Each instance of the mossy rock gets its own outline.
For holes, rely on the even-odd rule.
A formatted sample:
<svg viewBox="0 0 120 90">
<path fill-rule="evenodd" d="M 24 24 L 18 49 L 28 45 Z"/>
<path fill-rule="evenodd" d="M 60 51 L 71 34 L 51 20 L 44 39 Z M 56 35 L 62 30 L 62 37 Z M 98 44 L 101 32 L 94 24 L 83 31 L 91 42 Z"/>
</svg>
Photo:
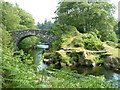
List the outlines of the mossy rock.
<svg viewBox="0 0 120 90">
<path fill-rule="evenodd" d="M 66 53 L 66 51 L 62 50 L 58 50 L 60 51 L 56 51 L 56 54 L 60 55 L 61 59 L 61 61 L 65 63 L 69 63 L 70 58 Z"/>
<path fill-rule="evenodd" d="M 110 53 L 103 53 L 102 52 L 101 57 L 105 58 L 104 57 L 108 56 L 112 56 L 114 54 Z"/>
<path fill-rule="evenodd" d="M 89 55 L 84 59 L 88 60 L 92 60 L 92 61 L 96 59 L 96 55 L 91 55 L 93 54 Z"/>
<path fill-rule="evenodd" d="M 53 53 L 45 53 L 44 55 L 44 59 L 48 59 L 47 63 L 52 64 L 54 64 L 60 61 L 61 59 L 60 55 L 56 54 L 56 52 L 51 52 Z M 46 61 L 45 60 L 45 62 L 46 62 Z"/>
</svg>

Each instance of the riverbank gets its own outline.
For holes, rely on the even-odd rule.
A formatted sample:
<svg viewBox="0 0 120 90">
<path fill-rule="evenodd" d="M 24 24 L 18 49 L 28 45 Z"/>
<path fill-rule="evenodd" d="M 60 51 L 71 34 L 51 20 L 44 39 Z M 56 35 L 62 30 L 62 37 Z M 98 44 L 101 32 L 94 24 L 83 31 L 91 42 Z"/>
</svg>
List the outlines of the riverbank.
<svg viewBox="0 0 120 90">
<path fill-rule="evenodd" d="M 44 59 L 43 62 L 46 66 L 46 63 L 48 68 L 44 67 L 46 68 L 43 67 L 44 70 L 45 68 L 45 71 L 43 75 L 45 75 L 43 81 L 44 79 L 47 80 L 47 83 L 50 82 L 54 83 L 56 86 L 54 86 L 52 83 L 52 86 L 50 84 L 50 87 L 56 87 L 60 87 L 62 86 L 57 83 L 56 82 L 56 85 L 54 80 L 51 81 L 52 78 L 56 79 L 55 78 L 56 76 L 54 77 L 49 77 L 49 80 L 47 75 L 51 76 L 49 75 L 53 74 L 51 75 L 53 76 L 54 73 L 59 74 L 57 73 L 58 71 L 62 72 L 61 70 L 64 70 L 61 68 L 65 68 L 67 66 L 68 69 L 71 69 L 72 71 L 72 74 L 74 75 L 78 75 L 75 73 L 78 73 L 79 74 L 78 77 L 80 76 L 80 78 L 82 74 L 83 76 L 81 77 L 87 78 L 91 79 L 89 80 L 94 80 L 89 78 L 91 78 L 91 74 L 92 76 L 92 77 L 96 78 L 97 77 L 102 80 L 102 78 L 104 82 L 104 80 L 106 81 L 107 79 L 108 83 L 110 81 L 114 83 L 115 86 L 116 84 L 116 87 L 120 87 L 119 76 L 120 78 L 120 73 L 115 72 L 106 68 L 105 67 L 100 65 L 98 66 L 92 67 L 94 66 L 79 65 L 75 65 L 75 64 L 70 66 L 70 64 L 66 64 L 62 62 L 59 65 L 57 64 L 54 66 L 55 63 L 59 63 L 57 61 L 59 60 L 57 59 L 59 56 L 58 54 L 58 56 L 53 53 L 51 54 L 52 53 L 47 54 L 49 53 L 46 54 L 47 51 L 44 51 L 46 52 L 42 55 L 44 55 Z M 38 56 L 42 54 L 40 53 L 39 53 L 41 49 L 37 48 L 38 49 L 34 49 L 30 52 L 33 52 L 30 54 L 34 55 L 34 59 L 38 61 L 39 63 L 40 57 Z M 70 70 L 65 69 L 67 70 L 64 71 L 64 73 L 68 74 L 67 73 L 71 73 L 71 72 Z M 61 79 L 62 75 L 60 75 L 56 78 L 59 78 L 61 81 L 60 77 Z M 63 86 L 63 88 L 65 84 L 66 85 L 66 82 L 64 82 Z M 73 83 L 68 80 L 68 83 L 69 81 L 72 85 Z M 95 81 L 96 86 L 97 85 L 97 81 Z M 44 71 L 40 71 L 41 74 Z M 66 78 L 69 78 L 67 77 L 63 78 L 66 80 Z M 70 80 L 72 80 L 71 76 L 70 78 L 69 76 Z M 83 87 L 88 87 L 86 86 L 80 86 Z M 53 66 L 51 69 L 50 67 L 53 65 Z M 67 85 L 68 87 L 72 87 L 68 85 Z M 41 67 L 44 66 L 43 64 Z M 61 83 L 61 82 L 62 81 L 58 82 Z M 71 54 L 74 55 L 76 54 Z M 51 60 L 50 62 L 48 61 Z M 55 57 L 56 55 L 56 59 Z M 58 68 L 59 66 L 59 70 Z M 70 72 L 67 72 L 69 71 L 70 71 Z M 74 76 L 73 78 L 75 78 Z M 76 82 L 78 82 L 77 80 Z M 84 82 L 86 82 L 85 80 Z M 102 84 L 102 81 L 101 82 Z"/>
</svg>

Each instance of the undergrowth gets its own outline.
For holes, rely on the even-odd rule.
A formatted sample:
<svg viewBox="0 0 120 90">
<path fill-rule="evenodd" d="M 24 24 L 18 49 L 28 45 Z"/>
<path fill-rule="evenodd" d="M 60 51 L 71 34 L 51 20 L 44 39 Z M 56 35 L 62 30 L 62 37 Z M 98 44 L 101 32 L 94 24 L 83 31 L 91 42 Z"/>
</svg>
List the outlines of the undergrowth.
<svg viewBox="0 0 120 90">
<path fill-rule="evenodd" d="M 102 76 L 96 76 L 90 75 L 86 76 L 82 74 L 78 74 L 74 71 L 72 71 L 69 69 L 65 67 L 60 70 L 55 71 L 55 73 L 53 73 L 53 77 L 51 77 L 50 82 L 51 88 L 115 88 L 115 87 L 110 81 L 106 81 L 104 77 Z"/>
</svg>

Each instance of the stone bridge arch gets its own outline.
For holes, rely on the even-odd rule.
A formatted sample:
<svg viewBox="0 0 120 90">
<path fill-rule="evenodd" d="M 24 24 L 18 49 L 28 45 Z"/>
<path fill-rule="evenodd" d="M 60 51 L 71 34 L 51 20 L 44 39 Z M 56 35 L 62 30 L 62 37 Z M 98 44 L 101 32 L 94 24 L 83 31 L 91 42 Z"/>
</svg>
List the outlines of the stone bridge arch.
<svg viewBox="0 0 120 90">
<path fill-rule="evenodd" d="M 41 42 L 49 44 L 54 40 L 54 34 L 50 32 L 47 30 L 36 30 L 32 29 L 28 29 L 26 30 L 19 30 L 9 31 L 9 33 L 11 33 L 12 38 L 14 43 L 15 43 L 16 46 L 18 46 L 19 42 L 23 40 L 24 38 L 32 36 L 36 36 L 42 39 L 42 41 Z"/>
</svg>

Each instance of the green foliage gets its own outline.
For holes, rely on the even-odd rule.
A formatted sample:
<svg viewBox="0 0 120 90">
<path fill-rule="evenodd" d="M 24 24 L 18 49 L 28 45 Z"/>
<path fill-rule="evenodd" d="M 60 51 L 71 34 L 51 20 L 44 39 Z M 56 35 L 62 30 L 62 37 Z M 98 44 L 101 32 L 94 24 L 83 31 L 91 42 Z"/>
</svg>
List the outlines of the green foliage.
<svg viewBox="0 0 120 90">
<path fill-rule="evenodd" d="M 15 88 L 25 87 L 23 88 L 28 87 L 32 87 L 35 85 L 30 81 L 34 81 L 33 78 L 35 77 L 34 70 L 35 69 L 30 68 L 32 67 L 28 65 L 23 63 L 24 62 L 22 62 L 20 57 L 23 57 L 24 53 L 21 52 L 19 56 L 15 56 L 14 57 L 13 52 L 10 48 L 11 46 L 9 38 L 12 38 L 9 35 L 9 33 L 7 31 L 3 30 L 2 35 L 5 35 L 1 38 L 3 38 L 2 41 L 3 45 L 2 60 L 2 78 L 3 76 L 2 84 L 3 88 L 12 88 L 10 87 L 14 88 L 17 87 Z"/>
<path fill-rule="evenodd" d="M 117 36 L 119 39 L 120 37 L 119 37 L 120 33 L 119 31 L 120 27 L 119 28 L 120 24 L 119 26 L 120 20 L 118 23 L 116 20 L 116 24 L 114 26 L 114 30 Z"/>
<path fill-rule="evenodd" d="M 78 61 L 82 59 L 82 54 L 83 56 L 84 51 L 78 51 L 80 52 L 73 51 L 67 54 L 70 58 L 69 62 L 72 63 L 81 63 Z"/>
<path fill-rule="evenodd" d="M 16 29 L 16 28 L 19 24 L 20 20 L 20 16 L 19 18 L 17 10 L 14 6 L 13 8 L 13 5 L 7 2 L 2 2 L 2 11 L 1 9 L 2 13 L 2 23 L 6 28 L 7 31 Z"/>
<path fill-rule="evenodd" d="M 12 54 L 12 52 L 10 51 L 12 47 L 12 43 L 9 41 L 11 41 L 11 37 L 9 33 L 4 29 L 0 28 L 1 36 L 1 42 L 0 42 L 2 45 L 1 46 L 3 55 L 4 54 Z M 2 54 L 1 53 L 1 55 L 2 55 Z"/>
<path fill-rule="evenodd" d="M 2 53 L 2 83 L 1 81 L 2 85 L 2 88 L 41 88 L 45 87 L 44 83 L 43 76 L 42 77 L 43 73 L 42 72 L 38 74 L 36 74 L 35 67 L 36 67 L 33 62 L 34 61 L 32 57 L 30 55 L 26 55 L 22 50 L 20 51 L 12 51 L 10 48 L 11 44 L 8 42 L 10 42 L 9 39 L 10 38 L 12 37 L 9 37 L 9 33 L 7 31 L 3 30 L 2 34 L 5 35 L 4 39 L 2 40 L 3 44 Z M 42 79 L 43 80 L 43 81 L 41 84 Z M 1 54 L 0 56 L 1 58 Z"/>
<path fill-rule="evenodd" d="M 109 30 L 105 29 L 107 30 L 102 30 L 100 31 L 98 36 L 100 36 L 101 41 L 108 41 L 117 42 L 118 40 L 116 35 L 114 31 L 110 29 Z"/>
<path fill-rule="evenodd" d="M 20 25 L 22 25 L 20 28 L 22 29 L 25 25 L 27 28 L 34 29 L 36 28 L 34 24 L 34 20 L 31 14 L 28 13 L 22 9 L 18 8 L 18 14 L 20 18 Z"/>
<path fill-rule="evenodd" d="M 8 2 L 2 2 L 2 9 L 1 7 L 2 15 L 2 21 L 3 27 L 4 25 L 7 31 L 13 30 L 24 29 L 25 29 L 29 28 L 34 29 L 36 28 L 34 24 L 34 20 L 30 14 L 23 10 L 24 9 L 19 8 L 17 4 L 15 5 L 11 4 Z"/>
<path fill-rule="evenodd" d="M 71 63 L 77 62 L 78 58 L 79 57 L 74 56 L 70 58 L 69 61 Z"/>
<path fill-rule="evenodd" d="M 27 55 L 22 51 L 16 51 L 16 52 L 11 49 L 12 45 L 10 42 L 11 38 L 9 33 L 4 29 L 5 30 L 0 29 L 0 30 L 2 33 L 2 50 L 0 48 L 0 51 L 2 51 L 2 56 L 1 54 L 0 57 L 1 58 L 2 58 L 1 64 L 2 68 L 2 72 L 0 71 L 2 74 L 2 88 L 38 88 L 42 87 L 42 84 L 38 83 L 41 82 L 42 75 L 40 74 L 38 75 L 34 72 L 37 72 L 33 69 L 35 69 L 35 66 L 33 62 L 33 58 L 31 57 L 29 56 L 31 55 Z"/>
<path fill-rule="evenodd" d="M 104 81 L 106 80 L 102 77 L 89 76 L 85 76 L 80 74 L 76 74 L 75 72 L 68 69 L 64 68 L 60 70 L 55 71 L 48 75 L 45 71 L 41 72 L 39 72 L 35 73 L 34 69 L 34 65 L 35 64 L 31 65 L 33 61 L 33 57 L 32 59 L 29 55 L 26 56 L 23 51 L 21 51 L 13 52 L 17 54 L 13 54 L 11 50 L 11 49 L 6 49 L 8 50 L 5 50 L 2 56 L 2 76 L 3 78 L 2 83 L 2 87 L 5 88 L 50 88 L 48 87 L 55 88 L 116 88 L 108 81 Z M 10 41 L 6 39 L 9 37 L 8 36 L 8 34 L 4 39 L 3 38 L 4 42 Z M 21 58 L 25 60 L 21 61 Z M 7 44 L 9 45 L 9 43 L 6 43 Z M 7 31 L 5 32 L 7 33 Z M 4 44 L 5 46 L 5 42 Z"/>
<path fill-rule="evenodd" d="M 14 57 L 13 57 L 9 55 L 3 54 L 2 61 L 3 77 L 3 88 L 29 88 L 27 87 L 31 88 L 35 87 L 34 84 L 35 84 L 39 81 L 37 80 L 35 80 L 36 75 L 35 75 L 34 71 L 33 66 L 31 66 L 28 64 L 22 62 L 20 58 L 21 57 L 23 58 L 26 56 L 23 57 L 23 54 L 22 57 L 21 55 Z"/>
<path fill-rule="evenodd" d="M 83 47 L 90 50 L 103 50 L 104 48 L 101 41 L 99 40 L 95 34 L 84 34 L 80 36 L 79 37 L 74 39 L 73 42 L 75 47 Z"/>
<path fill-rule="evenodd" d="M 0 30 L 2 34 L 2 44 L 3 48 L 7 48 L 11 46 L 11 41 L 10 43 L 11 38 L 9 33 L 4 29 L 4 31 L 1 27 Z"/>
<path fill-rule="evenodd" d="M 52 48 L 51 46 L 52 50 L 56 50 L 55 51 L 60 49 L 62 41 L 61 36 L 63 32 L 61 31 L 60 27 L 55 27 L 52 29 L 50 29 L 50 33 L 51 32 L 55 34 L 55 39 L 56 39 L 52 44 Z"/>
<path fill-rule="evenodd" d="M 75 42 L 74 45 L 76 47 L 84 47 L 84 44 L 82 43 Z"/>
<path fill-rule="evenodd" d="M 41 39 L 35 36 L 30 36 L 32 37 L 28 37 L 22 40 L 18 45 L 18 47 L 22 49 L 26 49 L 30 48 L 35 45 L 38 44 L 41 40 Z"/>
<path fill-rule="evenodd" d="M 119 45 L 117 43 L 109 41 L 106 41 L 106 45 L 107 44 L 110 46 L 117 47 Z"/>
<path fill-rule="evenodd" d="M 102 41 L 110 40 L 116 42 L 116 35 L 114 31 L 113 30 L 113 26 L 114 28 L 115 21 L 112 15 L 113 15 L 114 11 L 114 7 L 113 5 L 106 2 L 97 2 L 93 3 L 87 2 L 60 2 L 59 5 L 58 10 L 57 8 L 56 13 L 58 16 L 56 18 L 56 22 L 61 24 L 62 25 L 66 25 L 64 24 L 74 26 L 78 29 L 78 31 L 82 33 L 91 32 L 95 32 L 95 34 L 97 29 L 97 36 L 99 36 Z"/>
<path fill-rule="evenodd" d="M 71 44 L 73 39 L 74 39 L 74 37 L 80 34 L 75 27 L 71 26 L 64 25 L 62 29 L 63 33 L 61 36 L 62 41 L 61 48 L 65 48 L 70 45 L 68 44 Z"/>
<path fill-rule="evenodd" d="M 63 68 L 60 70 L 58 70 L 54 73 L 53 74 L 54 78 L 53 76 L 50 80 L 51 86 L 53 88 L 115 88 L 115 86 L 110 83 L 111 82 L 105 80 L 103 76 L 91 76 L 93 75 L 85 76 L 84 75 L 75 73 L 75 71 L 71 71 L 71 70 L 67 68 Z"/>
<path fill-rule="evenodd" d="M 54 33 L 56 37 L 54 38 L 56 39 L 54 43 L 52 43 L 52 49 L 54 50 L 58 50 L 63 46 L 67 44 L 66 40 L 67 40 L 71 37 L 73 37 L 79 34 L 79 33 L 76 28 L 72 26 L 63 25 L 60 25 L 56 26 L 52 29 L 49 31 Z"/>
<path fill-rule="evenodd" d="M 2 10 L 1 8 L 2 14 L 2 22 L 1 27 L 2 25 L 3 35 L 4 33 L 3 39 L 5 39 L 5 36 L 11 36 L 7 34 L 9 33 L 7 31 L 6 34 L 3 32 L 5 32 L 4 30 L 8 31 L 13 30 L 26 29 L 31 28 L 29 29 L 34 29 L 36 28 L 34 24 L 34 20 L 31 15 L 22 9 L 18 7 L 20 6 L 16 5 L 18 4 L 14 5 L 7 2 L 2 2 Z M 26 47 L 30 48 L 31 46 L 36 44 L 39 40 L 35 38 L 31 37 L 28 37 L 28 38 L 22 41 L 19 46 L 21 47 L 19 48 L 28 48 Z M 10 43 L 11 42 L 7 42 L 7 40 L 6 43 Z M 7 39 L 10 41 L 9 39 L 11 38 Z M 4 41 L 6 40 L 4 40 L 2 40 Z M 6 47 L 5 45 L 4 47 Z M 4 45 L 4 42 L 3 43 Z"/>
<path fill-rule="evenodd" d="M 101 63 L 105 63 L 106 62 L 105 58 L 100 58 L 100 56 L 99 54 L 97 58 L 96 56 L 96 60 L 94 61 L 96 64 Z"/>
<path fill-rule="evenodd" d="M 3 15 L 2 21 L 2 25 L 1 23 L 2 28 L 0 28 L 0 32 L 2 32 L 2 41 L 2 49 L 0 49 L 1 52 L 2 50 L 2 87 L 5 88 L 50 88 L 48 87 L 57 88 L 114 88 L 114 87 L 110 82 L 106 81 L 105 80 L 103 77 L 87 76 L 76 74 L 75 72 L 68 69 L 64 68 L 60 70 L 56 70 L 56 71 L 48 75 L 47 75 L 46 71 L 44 71 L 36 72 L 35 69 L 36 66 L 33 59 L 29 54 L 25 54 L 22 50 L 20 51 L 14 51 L 10 48 L 14 46 L 10 43 L 11 39 L 10 35 L 7 31 L 19 29 L 24 29 L 31 28 L 31 29 L 35 28 L 34 24 L 34 20 L 30 14 L 19 8 L 17 4 L 13 6 L 13 5 L 7 2 L 3 2 L 2 5 L 2 17 Z M 70 38 L 79 34 L 76 28 L 72 26 L 62 25 L 58 26 L 60 27 L 55 27 L 49 32 L 54 32 L 55 36 L 56 34 L 57 41 L 54 42 L 52 46 L 53 51 L 54 50 L 57 50 L 61 48 L 61 45 L 66 44 L 69 42 L 65 42 Z M 89 34 L 91 35 L 86 35 L 79 39 L 82 39 L 80 40 L 76 40 L 76 44 L 78 42 L 84 44 L 83 46 L 79 44 L 77 45 L 84 47 L 88 49 L 94 49 L 99 50 L 101 45 L 101 42 L 97 43 L 92 40 L 99 41 L 96 37 L 96 36 Z M 27 38 L 20 43 L 21 48 L 27 48 L 32 46 L 33 45 L 37 44 L 38 41 L 39 43 L 39 39 L 34 37 L 31 37 Z M 69 60 L 72 62 L 76 61 L 78 57 L 76 57 L 70 56 L 73 58 L 67 57 L 63 59 L 66 59 L 66 62 L 69 62 Z M 82 3 L 82 4 L 81 8 L 84 9 L 85 7 L 89 7 L 90 5 L 86 3 Z M 75 54 L 77 53 L 72 53 L 72 55 Z M 83 40 L 84 40 L 84 42 L 80 42 Z M 93 45 L 95 47 L 90 47 Z M 91 44 L 91 43 L 95 43 L 96 44 Z M 98 13 L 96 14 L 100 14 L 102 13 Z M 50 56 L 53 57 L 53 55 Z M 75 22 L 70 22 L 73 23 Z M 76 24 L 78 23 L 77 21 Z M 57 58 L 56 56 L 55 59 Z"/>
<path fill-rule="evenodd" d="M 45 19 L 44 23 L 40 24 L 38 21 L 37 26 L 39 29 L 51 29 L 54 25 L 51 21 L 47 21 L 47 19 Z"/>
<path fill-rule="evenodd" d="M 64 40 L 64 37 L 68 38 L 78 35 L 79 33 L 76 28 L 76 27 L 68 25 L 63 25 L 61 28 L 63 32 L 64 30 L 62 37 Z"/>
</svg>

